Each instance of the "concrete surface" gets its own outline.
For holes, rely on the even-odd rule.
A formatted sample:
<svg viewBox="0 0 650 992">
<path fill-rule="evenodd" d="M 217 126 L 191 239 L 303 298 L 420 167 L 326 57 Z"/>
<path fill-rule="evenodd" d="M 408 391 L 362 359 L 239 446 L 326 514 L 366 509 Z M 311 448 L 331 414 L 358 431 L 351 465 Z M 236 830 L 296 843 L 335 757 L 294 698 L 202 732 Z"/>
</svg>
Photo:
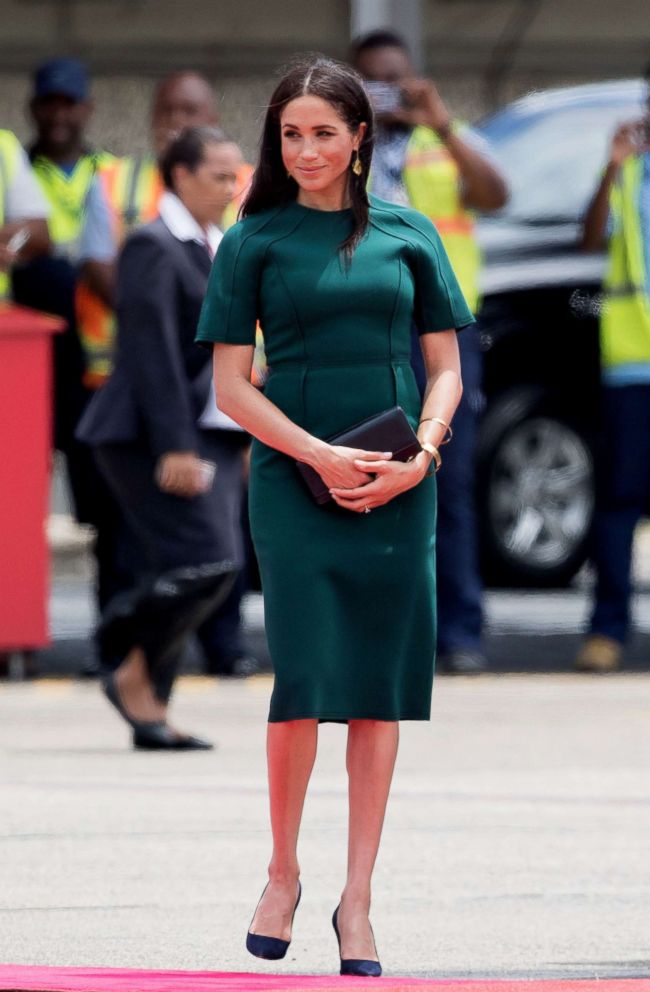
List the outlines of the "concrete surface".
<svg viewBox="0 0 650 992">
<path fill-rule="evenodd" d="M 337 949 L 329 921 L 343 880 L 345 848 L 344 728 L 326 724 L 306 809 L 301 846 L 304 898 L 296 918 L 294 942 L 284 963 L 269 966 L 246 955 L 244 935 L 264 882 L 269 848 L 266 811 L 264 737 L 270 678 L 262 676 L 242 683 L 186 678 L 179 685 L 175 709 L 179 724 L 219 739 L 215 753 L 164 755 L 130 752 L 127 732 L 91 683 L 59 679 L 0 685 L 0 835 L 2 846 L 2 888 L 0 892 L 0 961 L 18 963 L 333 973 Z M 435 685 L 432 723 L 403 724 L 401 753 L 375 883 L 373 920 L 385 973 L 422 976 L 647 976 L 650 972 L 649 922 L 650 872 L 650 676 L 630 674 L 599 678 L 558 675 L 439 679 Z"/>
</svg>

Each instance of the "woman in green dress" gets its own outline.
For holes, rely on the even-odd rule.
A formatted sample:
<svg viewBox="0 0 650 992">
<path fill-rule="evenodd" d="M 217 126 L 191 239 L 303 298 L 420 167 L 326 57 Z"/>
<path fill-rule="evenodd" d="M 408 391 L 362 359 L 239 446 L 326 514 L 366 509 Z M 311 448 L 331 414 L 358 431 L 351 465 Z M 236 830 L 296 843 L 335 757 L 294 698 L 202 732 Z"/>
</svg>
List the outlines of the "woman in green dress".
<svg viewBox="0 0 650 992">
<path fill-rule="evenodd" d="M 372 112 L 360 77 L 348 67 L 319 56 L 293 65 L 275 90 L 266 115 L 259 163 L 241 220 L 225 234 L 215 259 L 197 340 L 214 344 L 215 383 L 219 407 L 254 436 L 250 489 L 251 526 L 262 578 L 268 639 L 275 673 L 268 728 L 268 764 L 273 847 L 268 881 L 247 936 L 247 948 L 257 956 L 277 959 L 286 953 L 300 891 L 297 840 L 305 794 L 315 758 L 319 720 L 348 723 L 349 835 L 347 879 L 333 920 L 344 974 L 381 974 L 369 918 L 371 882 L 397 750 L 399 720 L 429 720 L 435 646 L 435 480 L 432 465 L 461 395 L 456 329 L 473 322 L 433 225 L 421 214 L 366 195 L 373 143 Z M 402 406 L 425 448 L 408 464 L 391 460 L 391 453 L 330 445 L 325 439 L 395 405 Z M 249 383 L 257 320 L 264 333 L 270 376 L 263 396 Z M 422 405 L 410 365 L 411 323 L 418 326 L 429 381 Z M 324 507 L 315 503 L 296 468 L 295 459 L 313 467 L 326 482 L 334 500 Z"/>
</svg>

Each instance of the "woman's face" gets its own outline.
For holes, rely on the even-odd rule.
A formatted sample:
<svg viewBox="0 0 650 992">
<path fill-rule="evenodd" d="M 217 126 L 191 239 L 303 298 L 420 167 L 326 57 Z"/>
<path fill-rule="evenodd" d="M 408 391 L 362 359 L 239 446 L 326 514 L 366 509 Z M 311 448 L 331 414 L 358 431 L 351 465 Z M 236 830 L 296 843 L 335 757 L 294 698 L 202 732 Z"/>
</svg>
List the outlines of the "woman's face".
<svg viewBox="0 0 650 992">
<path fill-rule="evenodd" d="M 341 186 L 347 183 L 351 160 L 362 139 L 366 126 L 362 122 L 357 133 L 352 135 L 347 124 L 329 102 L 317 96 L 306 95 L 289 102 L 283 109 L 280 119 L 282 159 L 287 171 L 305 192 L 318 193 Z"/>
<path fill-rule="evenodd" d="M 203 158 L 193 173 L 181 165 L 177 168 L 174 179 L 177 195 L 202 227 L 212 223 L 220 224 L 225 209 L 235 195 L 237 184 L 237 173 L 242 163 L 241 152 L 235 144 L 228 142 L 207 144 L 205 148 Z"/>
</svg>

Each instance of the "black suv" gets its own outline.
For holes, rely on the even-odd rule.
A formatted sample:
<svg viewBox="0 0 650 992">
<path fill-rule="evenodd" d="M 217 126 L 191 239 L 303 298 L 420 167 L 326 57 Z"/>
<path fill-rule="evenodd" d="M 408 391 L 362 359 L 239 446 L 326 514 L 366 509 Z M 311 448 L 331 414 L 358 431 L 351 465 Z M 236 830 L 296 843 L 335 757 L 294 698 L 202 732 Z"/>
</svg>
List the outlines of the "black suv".
<svg viewBox="0 0 650 992">
<path fill-rule="evenodd" d="M 594 504 L 592 443 L 597 429 L 598 369 L 598 313 L 604 257 L 580 251 L 581 220 L 605 163 L 611 134 L 619 122 L 642 116 L 646 91 L 640 79 L 559 89 L 533 94 L 510 105 L 478 125 L 510 181 L 511 200 L 504 210 L 479 223 L 479 237 L 485 253 L 481 322 L 487 405 L 479 436 L 479 487 L 486 580 L 495 584 L 545 586 L 566 584 L 584 563 Z"/>
</svg>

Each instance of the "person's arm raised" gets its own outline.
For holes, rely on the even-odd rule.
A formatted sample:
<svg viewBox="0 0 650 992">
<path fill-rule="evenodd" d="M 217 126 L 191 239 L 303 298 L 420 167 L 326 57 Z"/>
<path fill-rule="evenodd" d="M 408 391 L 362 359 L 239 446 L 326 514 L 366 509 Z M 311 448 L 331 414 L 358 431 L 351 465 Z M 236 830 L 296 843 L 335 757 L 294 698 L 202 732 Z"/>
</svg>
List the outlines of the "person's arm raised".
<svg viewBox="0 0 650 992">
<path fill-rule="evenodd" d="M 618 176 L 621 166 L 627 158 L 637 150 L 639 137 L 640 126 L 639 122 L 629 122 L 619 126 L 613 136 L 608 164 L 585 215 L 581 246 L 584 251 L 599 251 L 604 247 L 606 230 L 609 213 L 609 200 L 611 188 Z"/>
<path fill-rule="evenodd" d="M 394 117 L 412 126 L 421 125 L 435 131 L 456 163 L 462 179 L 464 205 L 471 209 L 491 211 L 502 208 L 507 202 L 509 194 L 507 184 L 498 169 L 483 155 L 466 141 L 454 129 L 450 115 L 435 85 L 428 79 L 409 79 L 401 82 L 400 86 L 410 105 L 396 112 Z"/>
</svg>

